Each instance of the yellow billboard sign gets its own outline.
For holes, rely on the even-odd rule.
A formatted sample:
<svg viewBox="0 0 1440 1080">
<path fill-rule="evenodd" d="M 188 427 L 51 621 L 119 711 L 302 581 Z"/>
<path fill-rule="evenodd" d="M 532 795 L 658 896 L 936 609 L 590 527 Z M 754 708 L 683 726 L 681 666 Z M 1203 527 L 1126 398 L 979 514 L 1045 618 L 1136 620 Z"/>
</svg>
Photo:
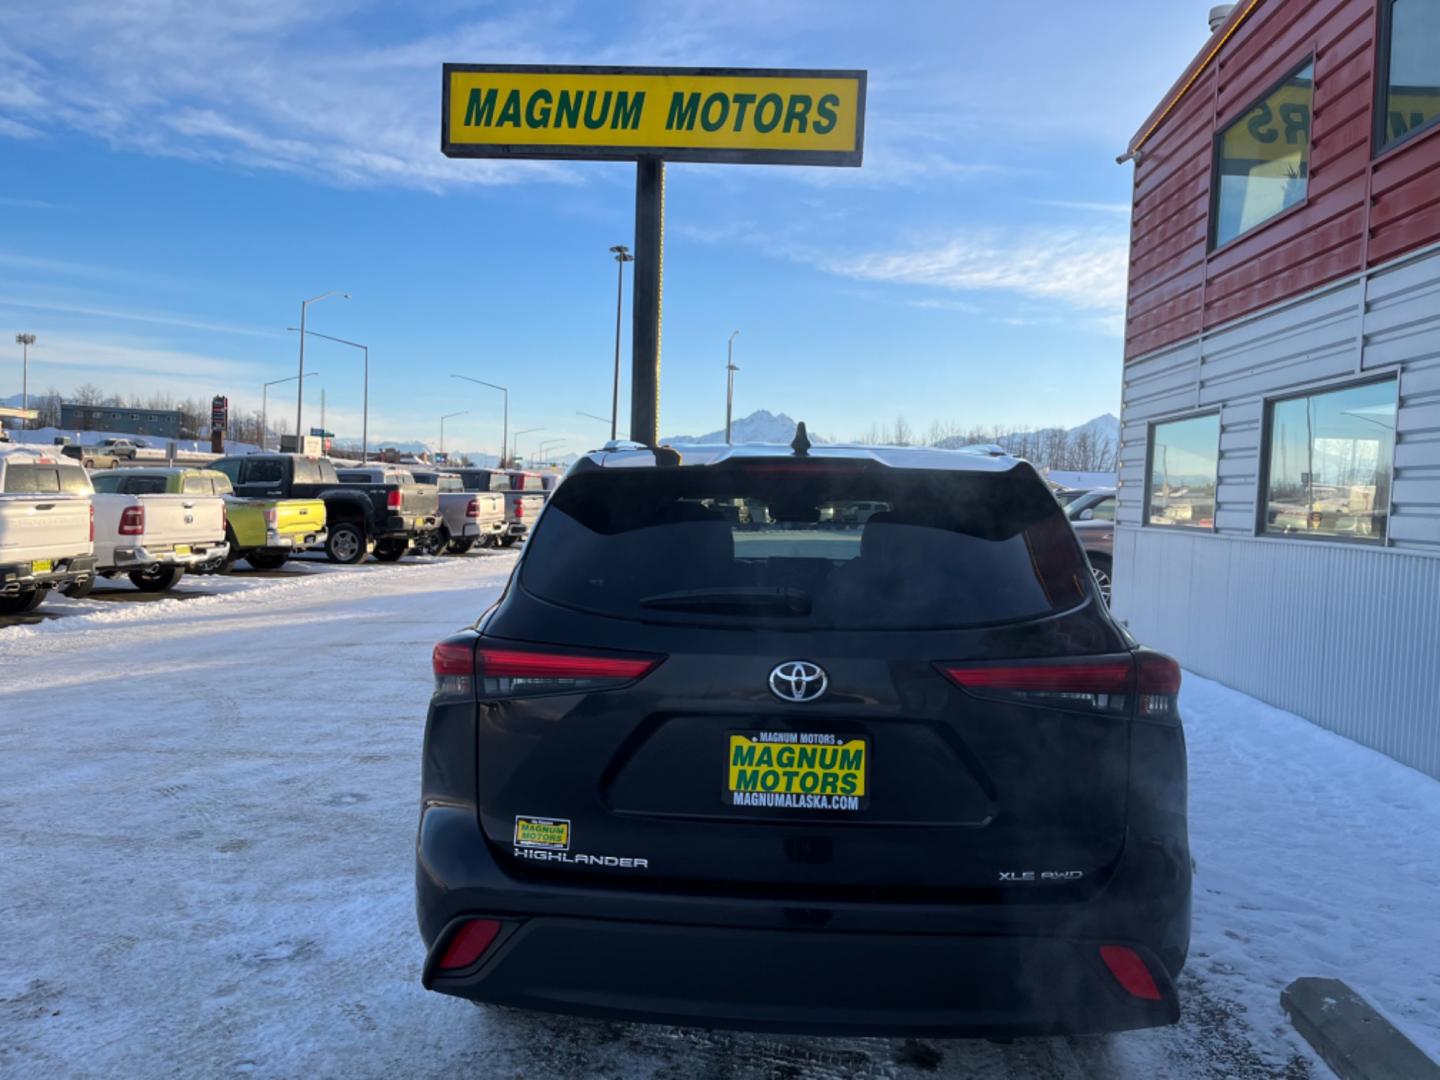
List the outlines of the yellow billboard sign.
<svg viewBox="0 0 1440 1080">
<path fill-rule="evenodd" d="M 445 64 L 442 110 L 442 152 L 451 157 L 571 158 L 630 160 L 643 156 L 686 161 L 860 166 L 862 159 L 866 72 L 732 69 L 677 69 Z"/>
</svg>

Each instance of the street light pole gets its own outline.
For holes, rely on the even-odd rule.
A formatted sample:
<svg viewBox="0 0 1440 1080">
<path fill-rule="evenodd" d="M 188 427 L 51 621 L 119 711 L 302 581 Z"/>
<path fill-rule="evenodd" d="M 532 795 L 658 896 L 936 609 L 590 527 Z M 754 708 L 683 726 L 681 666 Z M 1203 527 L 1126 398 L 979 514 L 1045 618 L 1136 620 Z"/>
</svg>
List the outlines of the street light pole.
<svg viewBox="0 0 1440 1080">
<path fill-rule="evenodd" d="M 732 409 L 733 397 L 734 374 L 738 369 L 733 363 L 733 341 L 739 332 L 737 328 L 730 336 L 727 343 L 727 385 L 725 431 L 725 440 L 727 445 L 731 444 Z"/>
<path fill-rule="evenodd" d="M 290 376 L 284 378 L 262 383 L 262 417 L 260 437 L 260 447 L 262 451 L 266 449 L 268 422 L 267 424 L 268 386 L 296 380 L 299 376 Z M 320 373 L 311 371 L 312 378 Z"/>
<path fill-rule="evenodd" d="M 292 327 L 286 329 L 292 332 L 301 332 L 302 341 L 306 335 L 318 337 L 362 350 L 364 357 L 362 423 L 362 463 L 368 462 L 368 346 L 363 344 L 312 331 L 301 331 L 297 328 Z"/>
<path fill-rule="evenodd" d="M 28 411 L 28 347 L 36 342 L 36 336 L 32 333 L 18 333 L 15 342 L 22 345 L 22 410 Z M 28 420 L 22 417 L 21 422 L 21 429 L 23 430 Z M 618 343 L 617 345 L 617 359 L 618 357 Z"/>
<path fill-rule="evenodd" d="M 506 463 L 506 456 L 508 445 L 508 388 L 467 376 L 452 373 L 452 377 L 502 391 L 504 395 L 504 407 L 502 422 L 502 443 L 501 441 L 499 467 L 503 469 Z"/>
<path fill-rule="evenodd" d="M 306 333 L 305 328 L 306 312 L 309 305 L 337 294 L 348 300 L 351 296 L 336 289 L 302 302 L 299 332 L 299 366 L 298 370 L 296 436 L 298 448 L 302 429 L 304 380 L 304 357 Z"/>
<path fill-rule="evenodd" d="M 524 429 L 514 434 L 514 442 L 511 451 L 511 457 L 518 463 L 519 459 L 518 450 L 518 440 L 521 435 L 529 434 L 545 430 L 541 428 L 536 428 L 532 429 Z"/>
<path fill-rule="evenodd" d="M 468 414 L 469 410 L 464 410 L 440 416 L 440 438 L 439 451 L 442 455 L 445 451 L 445 421 L 448 419 Z"/>
<path fill-rule="evenodd" d="M 614 360 L 614 377 L 612 391 L 611 439 L 614 442 L 617 438 L 618 408 L 618 396 L 620 376 L 620 356 L 624 263 L 635 260 L 626 245 L 615 245 L 609 249 L 614 255 L 617 266 L 617 293 L 616 326 Z"/>
</svg>

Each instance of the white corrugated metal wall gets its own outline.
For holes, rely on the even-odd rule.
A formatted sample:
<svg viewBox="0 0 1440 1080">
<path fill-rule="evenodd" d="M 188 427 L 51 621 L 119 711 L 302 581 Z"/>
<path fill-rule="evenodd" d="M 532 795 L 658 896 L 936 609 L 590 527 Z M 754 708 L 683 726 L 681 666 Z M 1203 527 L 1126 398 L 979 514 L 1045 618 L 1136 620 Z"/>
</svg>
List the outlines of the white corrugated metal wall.
<svg viewBox="0 0 1440 1080">
<path fill-rule="evenodd" d="M 1267 700 L 1440 778 L 1440 249 L 1431 248 L 1128 364 L 1124 384 L 1120 489 L 1115 557 L 1115 609 L 1142 641 L 1173 653 L 1189 668 Z M 1398 374 L 1400 403 L 1389 535 L 1387 547 L 1257 536 L 1263 410 L 1267 399 L 1381 373 Z M 1143 527 L 1148 427 L 1154 420 L 1218 409 L 1222 418 L 1215 532 Z"/>
</svg>

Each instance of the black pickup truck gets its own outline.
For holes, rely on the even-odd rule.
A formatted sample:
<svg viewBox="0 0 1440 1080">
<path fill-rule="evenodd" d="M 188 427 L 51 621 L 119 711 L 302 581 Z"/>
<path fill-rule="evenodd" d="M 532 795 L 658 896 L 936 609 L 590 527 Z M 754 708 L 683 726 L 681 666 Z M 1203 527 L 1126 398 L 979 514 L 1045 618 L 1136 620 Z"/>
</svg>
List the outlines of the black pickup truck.
<svg viewBox="0 0 1440 1080">
<path fill-rule="evenodd" d="M 342 483 L 330 459 L 285 453 L 261 453 L 219 459 L 209 466 L 229 476 L 237 496 L 255 498 L 301 498 L 324 500 L 328 535 L 325 548 L 331 562 L 360 563 L 372 548 L 377 560 L 396 561 L 418 542 L 423 549 L 439 526 L 436 488 L 402 483 Z"/>
</svg>

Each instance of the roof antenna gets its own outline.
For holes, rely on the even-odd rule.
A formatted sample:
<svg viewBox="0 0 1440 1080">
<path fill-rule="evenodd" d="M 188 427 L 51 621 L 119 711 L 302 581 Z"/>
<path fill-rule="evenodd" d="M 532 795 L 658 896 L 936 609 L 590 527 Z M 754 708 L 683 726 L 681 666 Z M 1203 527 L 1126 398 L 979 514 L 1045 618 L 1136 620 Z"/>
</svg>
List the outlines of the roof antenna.
<svg viewBox="0 0 1440 1080">
<path fill-rule="evenodd" d="M 802 420 L 797 425 L 796 433 L 791 445 L 794 452 L 797 456 L 807 456 L 812 444 L 808 437 L 805 424 Z"/>
</svg>

